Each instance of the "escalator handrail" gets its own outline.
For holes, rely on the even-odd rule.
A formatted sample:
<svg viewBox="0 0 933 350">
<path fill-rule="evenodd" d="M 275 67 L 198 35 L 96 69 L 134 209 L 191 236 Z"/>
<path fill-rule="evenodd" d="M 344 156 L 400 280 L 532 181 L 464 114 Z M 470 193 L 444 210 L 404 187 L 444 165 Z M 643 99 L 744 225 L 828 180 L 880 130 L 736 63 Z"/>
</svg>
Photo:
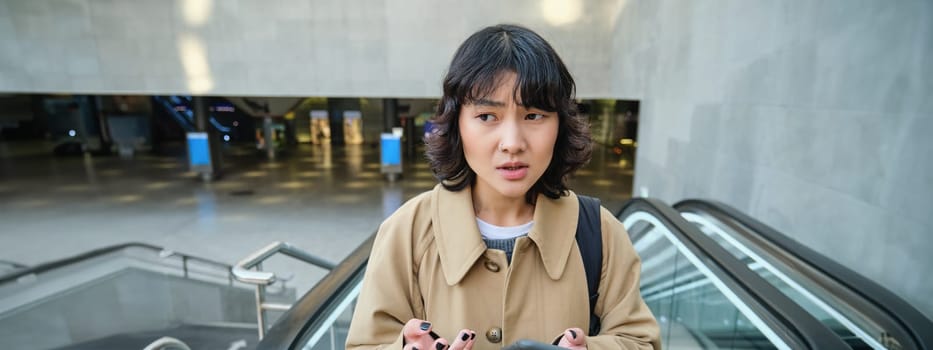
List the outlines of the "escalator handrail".
<svg viewBox="0 0 933 350">
<path fill-rule="evenodd" d="M 30 266 L 23 264 L 22 264 L 12 261 L 4 260 L 0 260 L 0 265 L 6 265 L 11 267 L 15 269 L 20 269 L 27 268 Z"/>
<path fill-rule="evenodd" d="M 374 233 L 366 240 L 301 298 L 274 323 L 257 346 L 256 350 L 289 349 L 300 349 L 303 345 L 298 343 L 304 339 L 304 335 L 320 327 L 326 313 L 332 304 L 340 302 L 339 296 L 345 293 L 349 288 L 353 288 L 352 281 L 354 276 L 362 272 L 367 264 L 376 234 Z"/>
<path fill-rule="evenodd" d="M 695 210 L 710 214 L 720 220 L 724 217 L 746 227 L 790 255 L 822 273 L 827 277 L 848 288 L 853 292 L 884 312 L 909 334 L 916 345 L 916 349 L 933 349 L 933 333 L 929 332 L 933 327 L 933 322 L 914 307 L 888 289 L 858 273 L 802 244 L 767 225 L 726 204 L 717 201 L 696 199 L 689 199 L 678 202 L 674 207 L 680 211 Z M 856 304 L 851 300 L 846 300 L 851 304 Z"/>
<path fill-rule="evenodd" d="M 728 275 L 730 279 L 737 281 L 746 293 L 772 317 L 774 322 L 771 326 L 779 327 L 783 334 L 797 338 L 803 346 L 812 349 L 846 349 L 850 348 L 837 334 L 752 270 L 748 266 L 737 259 L 720 245 L 704 234 L 694 225 L 688 222 L 675 210 L 660 200 L 649 198 L 633 198 L 624 204 L 623 208 L 615 214 L 621 220 L 630 213 L 641 211 L 651 213 L 669 227 L 674 235 L 680 235 L 684 244 L 695 248 L 704 254 L 707 262 L 712 264 Z"/>
<path fill-rule="evenodd" d="M 163 107 L 163 111 L 170 114 L 170 116 L 178 122 L 185 125 L 181 127 L 187 131 L 195 130 L 195 125 L 191 120 L 186 117 L 180 115 L 178 111 L 174 109 L 174 105 L 169 101 L 167 101 L 168 98 L 161 96 L 153 96 L 152 98 L 159 104 Z"/>
<path fill-rule="evenodd" d="M 178 111 L 174 109 L 174 106 L 171 102 L 167 101 L 165 97 L 159 96 L 155 96 L 152 98 L 159 102 L 168 113 L 171 113 L 174 118 L 179 121 L 186 124 L 186 129 L 195 130 L 196 128 L 195 124 L 192 119 L 192 116 L 187 116 L 179 118 L 180 115 Z M 209 123 L 218 131 L 225 134 L 230 132 L 231 128 L 222 124 L 211 114 L 209 117 Z M 193 113 L 191 107 L 186 105 L 187 111 Z M 167 99 L 177 99 L 177 96 L 171 96 Z M 190 98 L 185 101 L 190 103 Z"/>
<path fill-rule="evenodd" d="M 21 277 L 33 274 L 39 274 L 78 263 L 129 248 L 141 248 L 161 252 L 171 252 L 171 255 L 181 257 L 185 259 L 223 268 L 230 272 L 232 266 L 224 263 L 167 250 L 162 247 L 150 244 L 139 242 L 129 242 L 96 249 L 70 257 L 49 262 L 38 265 L 21 270 L 17 270 L 7 274 L 0 276 L 0 286 L 16 281 Z"/>
</svg>

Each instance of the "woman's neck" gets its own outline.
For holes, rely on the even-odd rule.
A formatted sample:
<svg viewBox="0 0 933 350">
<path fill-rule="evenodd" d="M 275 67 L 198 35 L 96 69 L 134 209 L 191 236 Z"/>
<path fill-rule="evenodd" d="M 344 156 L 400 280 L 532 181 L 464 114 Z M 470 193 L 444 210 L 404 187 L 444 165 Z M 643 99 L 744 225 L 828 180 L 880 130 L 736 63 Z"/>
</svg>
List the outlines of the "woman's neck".
<svg viewBox="0 0 933 350">
<path fill-rule="evenodd" d="M 498 226 L 515 226 L 525 224 L 533 220 L 535 206 L 526 202 L 524 196 L 516 198 L 502 196 L 497 193 L 491 193 L 475 188 L 472 191 L 472 196 L 474 211 L 478 218 L 490 224 Z"/>
</svg>

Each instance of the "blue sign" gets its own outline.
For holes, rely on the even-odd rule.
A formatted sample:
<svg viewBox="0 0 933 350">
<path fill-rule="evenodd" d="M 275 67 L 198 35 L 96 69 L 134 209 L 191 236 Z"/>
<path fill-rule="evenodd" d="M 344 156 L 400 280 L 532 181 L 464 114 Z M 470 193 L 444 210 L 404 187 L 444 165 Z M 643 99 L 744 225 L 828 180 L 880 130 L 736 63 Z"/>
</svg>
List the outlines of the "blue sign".
<svg viewBox="0 0 933 350">
<path fill-rule="evenodd" d="M 381 162 L 383 166 L 401 165 L 401 137 L 388 133 L 383 133 L 381 136 Z"/>
<path fill-rule="evenodd" d="M 209 167 L 211 163 L 209 146 L 207 133 L 203 132 L 188 132 L 187 136 L 190 166 L 193 168 L 203 166 Z"/>
</svg>

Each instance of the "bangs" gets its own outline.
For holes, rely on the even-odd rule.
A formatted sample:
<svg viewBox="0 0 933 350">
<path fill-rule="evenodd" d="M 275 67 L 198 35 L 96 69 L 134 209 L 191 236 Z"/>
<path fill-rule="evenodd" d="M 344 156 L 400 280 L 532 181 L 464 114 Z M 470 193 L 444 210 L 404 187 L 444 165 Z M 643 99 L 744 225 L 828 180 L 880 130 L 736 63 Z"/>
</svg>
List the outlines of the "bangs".
<svg viewBox="0 0 933 350">
<path fill-rule="evenodd" d="M 515 84 L 512 88 L 512 98 L 520 105 L 526 108 L 534 108 L 549 112 L 555 112 L 559 110 L 558 102 L 554 97 L 560 86 L 536 79 L 531 79 L 511 69 L 502 69 L 494 72 L 483 72 L 477 77 L 478 81 L 472 85 L 466 85 L 461 87 L 460 95 L 464 104 L 470 104 L 483 99 L 487 99 L 503 82 L 507 73 L 516 73 Z"/>
<path fill-rule="evenodd" d="M 527 48 L 532 47 L 550 46 L 543 40 L 538 37 L 512 35 L 503 32 L 495 34 L 495 38 L 472 46 L 469 39 L 458 53 L 453 64 L 462 74 L 449 82 L 450 96 L 464 104 L 468 104 L 488 97 L 499 87 L 507 73 L 515 73 L 516 77 L 512 98 L 526 108 L 535 108 L 550 112 L 561 111 L 561 102 L 571 100 L 574 93 L 573 81 L 562 64 L 555 55 L 543 55 Z"/>
</svg>

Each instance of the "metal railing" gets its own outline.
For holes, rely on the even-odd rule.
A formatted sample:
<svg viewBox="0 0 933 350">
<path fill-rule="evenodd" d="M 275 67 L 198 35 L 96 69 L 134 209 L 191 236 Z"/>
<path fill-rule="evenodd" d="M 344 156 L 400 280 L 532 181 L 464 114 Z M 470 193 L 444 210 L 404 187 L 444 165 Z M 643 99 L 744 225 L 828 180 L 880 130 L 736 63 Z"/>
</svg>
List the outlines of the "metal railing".
<svg viewBox="0 0 933 350">
<path fill-rule="evenodd" d="M 144 348 L 143 350 L 168 350 L 172 349 L 183 350 L 192 350 L 185 343 L 175 338 L 165 336 L 158 339 Z"/>
<path fill-rule="evenodd" d="M 21 269 L 28 268 L 29 266 L 12 261 L 4 260 L 0 260 L 0 265 L 7 266 L 11 268 L 17 269 Z"/>
<path fill-rule="evenodd" d="M 333 338 L 334 331 L 332 314 L 340 314 L 341 307 L 335 305 L 345 302 L 347 298 L 352 298 L 352 290 L 361 279 L 369 257 L 376 233 L 374 231 L 371 236 L 346 257 L 335 269 L 330 272 L 302 297 L 270 327 L 262 341 L 257 346 L 256 350 L 304 349 L 314 345 L 311 340 L 325 328 L 330 329 L 330 334 Z"/>
<path fill-rule="evenodd" d="M 24 277 L 31 275 L 36 275 L 73 265 L 109 254 L 115 253 L 126 249 L 133 248 L 148 250 L 158 253 L 159 258 L 164 259 L 175 257 L 181 258 L 182 264 L 182 271 L 185 278 L 189 278 L 189 261 L 194 261 L 206 265 L 217 267 L 226 271 L 230 271 L 232 267 L 226 264 L 166 249 L 162 247 L 150 244 L 138 242 L 131 242 L 101 248 L 93 250 L 74 256 L 30 267 L 20 269 L 12 271 L 6 274 L 0 275 L 0 286 L 11 282 L 15 282 Z M 233 277 L 227 273 L 228 284 L 232 285 Z"/>
<path fill-rule="evenodd" d="M 262 262 L 274 255 L 280 253 L 321 268 L 332 270 L 337 266 L 333 263 L 308 253 L 288 243 L 276 241 L 251 254 L 233 266 L 232 273 L 235 279 L 242 282 L 256 285 L 256 306 L 258 330 L 258 335 L 260 340 L 265 336 L 265 310 L 288 311 L 292 305 L 266 302 L 266 287 L 278 280 L 273 272 L 262 271 Z"/>
</svg>

